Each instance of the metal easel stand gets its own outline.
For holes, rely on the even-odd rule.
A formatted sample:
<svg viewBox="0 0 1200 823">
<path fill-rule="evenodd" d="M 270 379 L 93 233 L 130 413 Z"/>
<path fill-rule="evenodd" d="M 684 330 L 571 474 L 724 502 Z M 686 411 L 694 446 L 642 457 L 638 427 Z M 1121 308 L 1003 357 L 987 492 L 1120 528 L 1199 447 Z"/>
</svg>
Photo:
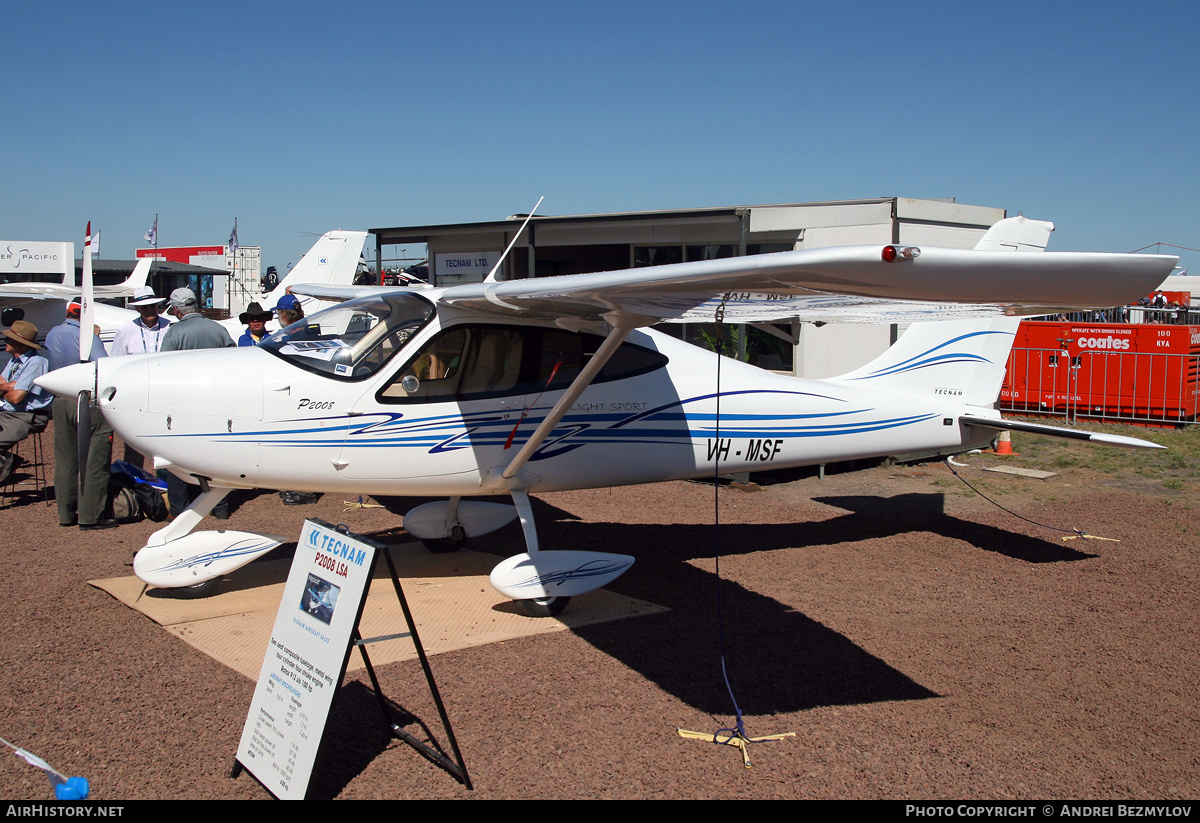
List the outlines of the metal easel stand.
<svg viewBox="0 0 1200 823">
<path fill-rule="evenodd" d="M 417 752 L 448 772 L 470 791 L 473 787 L 427 658 L 399 580 L 396 568 L 389 549 L 383 548 L 382 553 L 387 563 L 392 583 L 409 629 L 406 633 L 363 639 L 356 628 L 352 640 L 359 649 L 384 718 L 388 722 L 391 735 L 413 747 Z M 366 648 L 369 643 L 401 638 L 411 636 L 453 754 L 453 760 L 440 750 L 423 742 L 407 732 L 392 720 L 392 711 L 383 693 Z"/>
</svg>

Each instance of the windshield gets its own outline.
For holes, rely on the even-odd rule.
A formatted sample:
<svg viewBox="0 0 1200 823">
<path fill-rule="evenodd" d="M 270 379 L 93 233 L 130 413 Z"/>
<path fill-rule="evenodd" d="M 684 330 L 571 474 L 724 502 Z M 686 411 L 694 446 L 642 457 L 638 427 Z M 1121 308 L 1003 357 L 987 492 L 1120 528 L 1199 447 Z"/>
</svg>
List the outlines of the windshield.
<svg viewBox="0 0 1200 823">
<path fill-rule="evenodd" d="M 260 346 L 300 367 L 339 379 L 354 380 L 365 378 L 377 372 L 404 343 L 434 315 L 434 308 L 428 301 L 410 293 L 376 295 L 353 300 L 304 318 L 269 336 Z"/>
</svg>

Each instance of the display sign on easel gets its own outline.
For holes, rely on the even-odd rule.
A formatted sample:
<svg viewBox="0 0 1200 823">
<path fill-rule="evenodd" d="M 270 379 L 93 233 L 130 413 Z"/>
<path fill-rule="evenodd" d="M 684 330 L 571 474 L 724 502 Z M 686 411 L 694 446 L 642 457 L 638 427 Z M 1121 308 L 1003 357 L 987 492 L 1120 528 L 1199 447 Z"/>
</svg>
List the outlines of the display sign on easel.
<svg viewBox="0 0 1200 823">
<path fill-rule="evenodd" d="M 281 799 L 304 799 L 334 696 L 341 682 L 370 581 L 379 544 L 342 532 L 322 521 L 305 520 L 237 753 L 238 764 L 253 774 L 270 791 Z"/>
</svg>

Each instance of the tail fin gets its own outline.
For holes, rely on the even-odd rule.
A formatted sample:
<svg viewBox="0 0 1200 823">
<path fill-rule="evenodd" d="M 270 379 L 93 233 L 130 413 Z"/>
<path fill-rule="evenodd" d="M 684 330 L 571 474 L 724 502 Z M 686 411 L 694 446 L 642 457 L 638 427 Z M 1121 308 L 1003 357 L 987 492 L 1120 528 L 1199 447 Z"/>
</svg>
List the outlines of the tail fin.
<svg viewBox="0 0 1200 823">
<path fill-rule="evenodd" d="M 1037 252 L 1044 251 L 1055 225 L 1051 222 L 1030 220 L 1021 215 L 1000 220 L 989 229 L 975 246 L 975 250 Z"/>
<path fill-rule="evenodd" d="M 862 368 L 829 380 L 872 389 L 900 393 L 954 397 L 969 405 L 990 406 L 994 403 L 1005 375 L 1007 360 L 1020 318 L 996 318 L 914 323 L 884 354 Z"/>
<path fill-rule="evenodd" d="M 138 289 L 146 286 L 150 269 L 155 259 L 150 257 L 145 257 L 138 260 L 134 268 L 128 278 L 120 284 L 120 288 L 128 291 L 128 295 L 131 295 Z"/>
<path fill-rule="evenodd" d="M 286 294 L 289 287 L 302 283 L 308 284 L 352 286 L 367 232 L 335 230 L 325 233 L 287 274 L 267 297 L 269 305 L 273 305 Z"/>
</svg>

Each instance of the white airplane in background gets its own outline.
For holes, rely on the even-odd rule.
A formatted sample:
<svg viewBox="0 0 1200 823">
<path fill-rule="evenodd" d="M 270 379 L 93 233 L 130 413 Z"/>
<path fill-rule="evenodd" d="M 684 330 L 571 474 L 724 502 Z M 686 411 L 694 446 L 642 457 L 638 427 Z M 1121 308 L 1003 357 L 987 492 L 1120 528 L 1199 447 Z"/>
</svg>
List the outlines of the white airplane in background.
<svg viewBox="0 0 1200 823">
<path fill-rule="evenodd" d="M 34 324 L 43 338 L 49 330 L 64 321 L 67 302 L 80 296 L 80 288 L 73 284 L 73 270 L 70 276 L 72 282 L 67 282 L 68 275 L 64 273 L 61 282 L 16 282 L 0 284 L 0 309 L 21 308 L 26 320 Z M 94 297 L 98 300 L 131 297 L 137 289 L 146 285 L 148 275 L 153 261 L 149 259 L 140 259 L 128 278 L 120 284 L 94 287 Z M 93 321 L 101 328 L 100 338 L 106 347 L 112 342 L 118 328 L 138 316 L 138 312 L 97 302 Z"/>
<path fill-rule="evenodd" d="M 251 297 L 267 311 L 272 310 L 280 298 L 301 284 L 316 286 L 351 286 L 354 282 L 367 232 L 335 230 L 323 234 L 271 292 Z M 296 294 L 306 315 L 327 307 L 331 303 Z M 245 327 L 235 316 L 221 322 L 235 342 L 244 333 Z M 273 332 L 279 328 L 277 320 L 273 319 L 267 322 L 267 330 Z"/>
<path fill-rule="evenodd" d="M 1124 446 L 1155 447 L 1146 441 L 1002 420 L 994 406 L 1020 315 L 1125 304 L 1160 284 L 1177 260 L 1166 256 L 1042 252 L 1053 225 L 1018 217 L 996 223 L 973 251 L 888 244 L 826 248 L 599 273 L 433 288 L 303 289 L 313 297 L 358 297 L 284 329 L 255 349 L 198 351 L 116 358 L 60 369 L 37 381 L 59 395 L 90 392 L 117 433 L 156 462 L 206 489 L 187 511 L 153 535 L 135 559 L 135 571 L 145 583 L 201 596 L 227 573 L 271 549 L 285 538 L 246 532 L 191 532 L 231 488 L 448 497 L 408 512 L 404 528 L 428 544 L 454 547 L 520 518 L 528 550 L 497 565 L 491 584 L 535 615 L 557 614 L 569 597 L 604 586 L 634 561 L 625 555 L 539 548 L 529 495 L 550 491 L 624 485 L 918 452 L 949 455 L 987 444 L 1000 429 L 1027 430 Z M 664 321 L 768 322 L 790 319 L 914 322 L 896 344 L 867 366 L 836 378 L 810 380 L 777 375 L 690 345 L 645 327 Z M 462 498 L 510 494 L 513 506 Z"/>
<path fill-rule="evenodd" d="M 292 288 L 300 284 L 350 286 L 354 280 L 367 232 L 334 230 L 323 234 L 271 292 L 253 297 L 268 311 Z M 0 284 L 0 309 L 22 308 L 25 319 L 36 325 L 43 338 L 49 330 L 63 321 L 67 302 L 80 296 L 80 288 L 66 282 L 66 274 L 61 282 L 20 282 Z M 146 285 L 154 258 L 140 258 L 130 276 L 120 284 L 94 287 L 94 300 L 131 298 L 136 290 Z M 94 306 L 94 323 L 100 327 L 101 340 L 107 350 L 120 326 L 140 317 L 136 311 L 96 302 Z M 220 322 L 236 342 L 246 328 L 234 317 Z M 330 304 L 297 295 L 307 315 Z M 278 323 L 272 319 L 266 326 L 271 331 L 278 329 Z"/>
</svg>

